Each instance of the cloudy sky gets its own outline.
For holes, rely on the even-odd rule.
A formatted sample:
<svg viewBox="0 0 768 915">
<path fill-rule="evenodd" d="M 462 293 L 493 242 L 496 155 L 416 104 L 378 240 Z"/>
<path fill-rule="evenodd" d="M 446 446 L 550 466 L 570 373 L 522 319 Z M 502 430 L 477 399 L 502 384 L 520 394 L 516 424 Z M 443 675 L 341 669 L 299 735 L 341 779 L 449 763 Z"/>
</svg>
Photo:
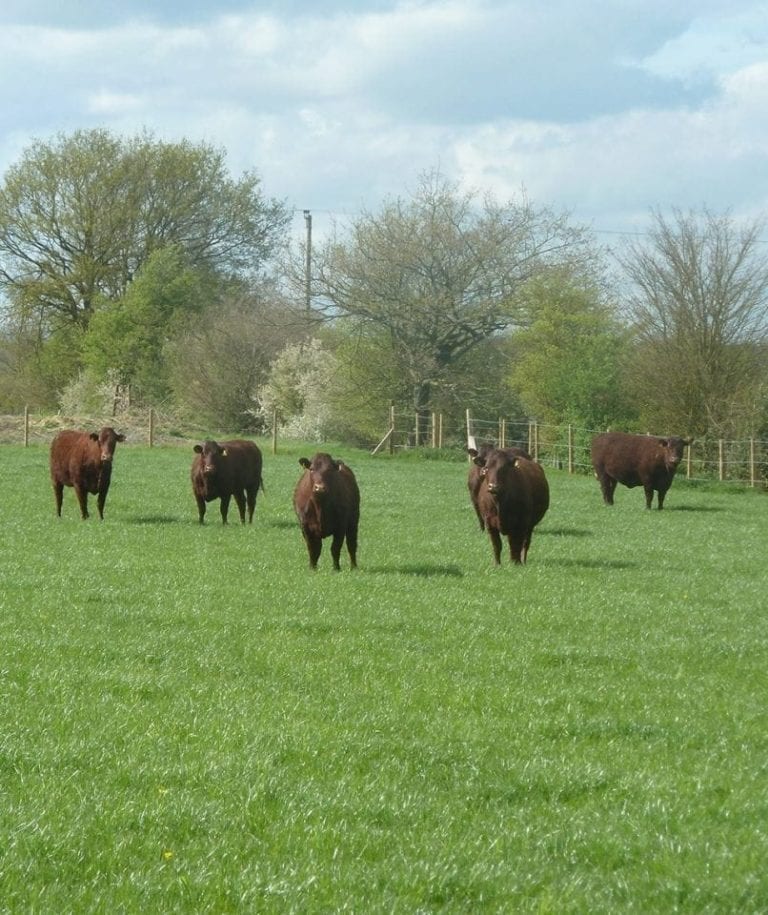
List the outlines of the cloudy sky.
<svg viewBox="0 0 768 915">
<path fill-rule="evenodd" d="M 375 208 L 384 197 L 409 194 L 421 172 L 436 168 L 467 188 L 487 190 L 503 201 L 524 191 L 535 204 L 551 206 L 607 235 L 644 229 L 651 208 L 708 208 L 748 218 L 768 213 L 768 3 L 754 0 L 296 0 L 120 0 L 0 0 L 0 175 L 17 160 L 30 141 L 97 126 L 132 135 L 147 128 L 159 139 L 205 141 L 224 149 L 233 174 L 256 168 L 267 195 L 283 198 L 298 211 L 311 209 L 316 224 Z"/>
</svg>

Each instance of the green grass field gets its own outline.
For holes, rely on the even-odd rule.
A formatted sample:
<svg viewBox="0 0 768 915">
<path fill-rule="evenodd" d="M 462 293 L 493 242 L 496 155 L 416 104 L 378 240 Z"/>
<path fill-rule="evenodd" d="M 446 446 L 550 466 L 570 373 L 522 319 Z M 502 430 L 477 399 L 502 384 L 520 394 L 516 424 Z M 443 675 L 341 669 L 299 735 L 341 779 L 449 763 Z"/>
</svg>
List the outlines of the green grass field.
<svg viewBox="0 0 768 915">
<path fill-rule="evenodd" d="M 313 575 L 290 502 L 301 450 L 265 455 L 264 485 L 252 528 L 221 524 L 216 504 L 200 527 L 188 480 L 192 448 L 120 446 L 103 521 L 80 521 L 73 490 L 65 490 L 63 518 L 56 519 L 44 448 L 3 446 L 0 572 L 0 911 L 15 912 L 575 912 L 764 912 L 768 910 L 768 622 L 765 573 L 768 501 L 763 493 L 674 483 L 663 512 L 645 511 L 642 491 L 618 488 L 614 509 L 603 506 L 596 481 L 549 470 L 552 508 L 534 535 L 527 567 L 493 567 L 488 537 L 480 532 L 466 493 L 466 462 L 379 457 L 334 448 L 356 471 L 363 498 L 358 572 L 331 572 L 328 541 Z"/>
</svg>

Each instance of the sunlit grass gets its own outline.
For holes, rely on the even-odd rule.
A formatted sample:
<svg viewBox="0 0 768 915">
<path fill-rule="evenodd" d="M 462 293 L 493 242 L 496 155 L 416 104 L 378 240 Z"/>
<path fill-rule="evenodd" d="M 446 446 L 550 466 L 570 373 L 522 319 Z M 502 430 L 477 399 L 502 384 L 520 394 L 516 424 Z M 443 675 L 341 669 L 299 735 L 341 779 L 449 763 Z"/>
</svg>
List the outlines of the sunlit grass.
<svg viewBox="0 0 768 915">
<path fill-rule="evenodd" d="M 299 452 L 265 456 L 265 493 L 259 495 L 253 527 L 222 526 L 215 510 L 201 528 L 188 479 L 192 450 L 120 446 L 104 521 L 81 522 L 69 489 L 62 519 L 55 518 L 44 449 L 4 447 L 0 608 L 0 836 L 0 895 L 8 911 L 351 911 L 756 912 L 768 909 L 768 725 L 764 687 L 768 645 L 765 603 L 766 496 L 673 485 L 664 512 L 645 512 L 641 492 L 620 489 L 614 509 L 603 507 L 595 480 L 549 471 L 553 508 L 534 534 L 528 566 L 494 568 L 487 536 L 480 533 L 466 494 L 464 462 L 391 460 L 345 451 L 362 489 L 359 571 L 332 573 L 327 544 L 314 574 L 290 506 Z"/>
</svg>

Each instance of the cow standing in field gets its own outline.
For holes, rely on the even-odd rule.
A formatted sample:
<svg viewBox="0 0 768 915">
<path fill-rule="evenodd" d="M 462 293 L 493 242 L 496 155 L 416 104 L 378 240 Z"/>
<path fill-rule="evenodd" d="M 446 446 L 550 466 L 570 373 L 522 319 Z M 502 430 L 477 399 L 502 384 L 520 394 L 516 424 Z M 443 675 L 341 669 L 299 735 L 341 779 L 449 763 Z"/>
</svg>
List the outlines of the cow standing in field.
<svg viewBox="0 0 768 915">
<path fill-rule="evenodd" d="M 322 548 L 322 538 L 332 536 L 331 551 L 334 571 L 340 570 L 339 560 L 345 537 L 352 569 L 357 567 L 356 561 L 360 505 L 360 496 L 358 486 L 352 470 L 341 461 L 333 459 L 329 454 L 317 452 L 311 461 L 303 457 L 298 461 L 305 471 L 296 485 L 293 498 L 294 507 L 308 551 L 310 568 L 316 569 Z"/>
<path fill-rule="evenodd" d="M 263 489 L 261 451 L 254 443 L 246 440 L 233 440 L 220 443 L 210 440 L 192 447 L 195 454 L 190 473 L 193 492 L 198 508 L 200 524 L 204 522 L 206 503 L 219 498 L 222 521 L 226 525 L 231 496 L 235 499 L 242 524 L 245 524 L 246 499 L 248 511 L 248 524 L 252 523 L 258 489 Z"/>
<path fill-rule="evenodd" d="M 496 447 L 490 443 L 482 443 L 478 449 L 469 448 L 468 452 L 473 458 L 468 475 L 467 484 L 471 502 L 477 516 L 481 532 L 485 528 L 485 523 L 479 507 L 478 499 L 480 488 L 485 472 L 484 464 L 487 457 Z M 511 446 L 503 450 L 513 457 L 524 457 L 531 460 L 530 454 L 522 448 L 515 446 Z"/>
<path fill-rule="evenodd" d="M 640 485 L 644 487 L 647 510 L 651 508 L 654 491 L 658 494 L 658 510 L 663 508 L 665 496 L 670 487 L 683 456 L 684 447 L 691 444 L 694 439 L 677 437 L 662 437 L 614 432 L 598 435 L 592 440 L 591 457 L 595 475 L 599 482 L 605 504 L 614 505 L 614 492 L 618 482 L 630 488 Z"/>
<path fill-rule="evenodd" d="M 478 494 L 478 506 L 491 541 L 495 564 L 500 564 L 501 558 L 502 536 L 507 537 L 511 560 L 515 563 L 526 563 L 534 527 L 541 521 L 549 507 L 549 487 L 542 468 L 539 464 L 527 458 L 512 454 L 506 449 L 495 448 L 484 457 L 473 449 L 469 452 L 484 470 Z"/>
<path fill-rule="evenodd" d="M 88 493 L 98 495 L 97 503 L 99 515 L 102 520 L 106 498 L 110 485 L 114 453 L 117 443 L 125 441 L 125 436 L 116 432 L 112 427 L 103 427 L 98 434 L 72 430 L 63 430 L 56 435 L 52 442 L 50 452 L 50 472 L 54 491 L 57 516 L 61 517 L 64 485 L 74 487 L 83 521 L 89 517 L 87 505 Z"/>
</svg>

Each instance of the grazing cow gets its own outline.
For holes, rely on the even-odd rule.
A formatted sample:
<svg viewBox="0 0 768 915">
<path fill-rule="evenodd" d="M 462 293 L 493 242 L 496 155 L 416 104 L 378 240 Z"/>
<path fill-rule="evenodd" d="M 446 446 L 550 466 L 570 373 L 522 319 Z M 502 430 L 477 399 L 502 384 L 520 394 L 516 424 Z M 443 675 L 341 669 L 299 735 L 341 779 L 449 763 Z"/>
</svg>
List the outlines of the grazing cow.
<svg viewBox="0 0 768 915">
<path fill-rule="evenodd" d="M 113 460 L 116 444 L 125 441 L 125 436 L 116 432 L 112 427 L 103 427 L 99 433 L 90 433 L 73 430 L 65 430 L 58 433 L 52 441 L 50 452 L 50 469 L 57 514 L 61 518 L 64 485 L 74 487 L 83 521 L 89 517 L 87 505 L 88 493 L 98 494 L 97 504 L 99 515 L 102 520 L 105 502 L 110 485 Z"/>
<path fill-rule="evenodd" d="M 220 443 L 210 440 L 192 447 L 195 453 L 190 474 L 194 496 L 197 504 L 200 524 L 204 522 L 206 503 L 219 498 L 222 521 L 226 525 L 231 496 L 235 499 L 242 524 L 245 524 L 246 497 L 248 512 L 248 524 L 252 523 L 258 489 L 263 488 L 261 451 L 254 443 L 246 440 L 233 440 Z"/>
<path fill-rule="evenodd" d="M 693 438 L 661 437 L 613 432 L 599 435 L 592 439 L 591 458 L 595 475 L 599 482 L 605 504 L 613 505 L 615 487 L 619 482 L 630 488 L 640 485 L 644 487 L 647 509 L 651 508 L 654 491 L 658 493 L 658 510 L 662 509 L 666 493 L 670 487 L 683 455 L 684 446 L 692 444 Z"/>
<path fill-rule="evenodd" d="M 530 459 L 509 453 L 509 449 L 492 449 L 485 457 L 478 454 L 474 459 L 480 461 L 485 471 L 478 493 L 478 506 L 491 540 L 495 563 L 500 565 L 502 536 L 507 536 L 511 560 L 515 563 L 526 563 L 534 526 L 541 521 L 549 506 L 549 488 L 543 470 L 539 464 Z"/>
<path fill-rule="evenodd" d="M 473 459 L 469 471 L 467 483 L 470 499 L 478 519 L 481 531 L 485 529 L 485 523 L 478 502 L 479 491 L 485 472 L 485 459 L 495 447 L 492 443 L 482 443 L 478 449 L 472 448 L 467 449 L 469 454 Z M 530 453 L 519 447 L 512 446 L 505 449 L 507 453 L 514 457 L 523 457 L 531 459 Z"/>
<path fill-rule="evenodd" d="M 353 471 L 341 461 L 333 459 L 329 454 L 319 452 L 310 460 L 301 457 L 299 464 L 305 469 L 296 486 L 293 498 L 294 506 L 308 550 L 310 569 L 316 569 L 321 552 L 323 538 L 332 536 L 331 551 L 334 571 L 340 569 L 339 560 L 345 537 L 352 569 L 357 567 L 356 559 L 360 505 L 359 489 Z"/>
</svg>

